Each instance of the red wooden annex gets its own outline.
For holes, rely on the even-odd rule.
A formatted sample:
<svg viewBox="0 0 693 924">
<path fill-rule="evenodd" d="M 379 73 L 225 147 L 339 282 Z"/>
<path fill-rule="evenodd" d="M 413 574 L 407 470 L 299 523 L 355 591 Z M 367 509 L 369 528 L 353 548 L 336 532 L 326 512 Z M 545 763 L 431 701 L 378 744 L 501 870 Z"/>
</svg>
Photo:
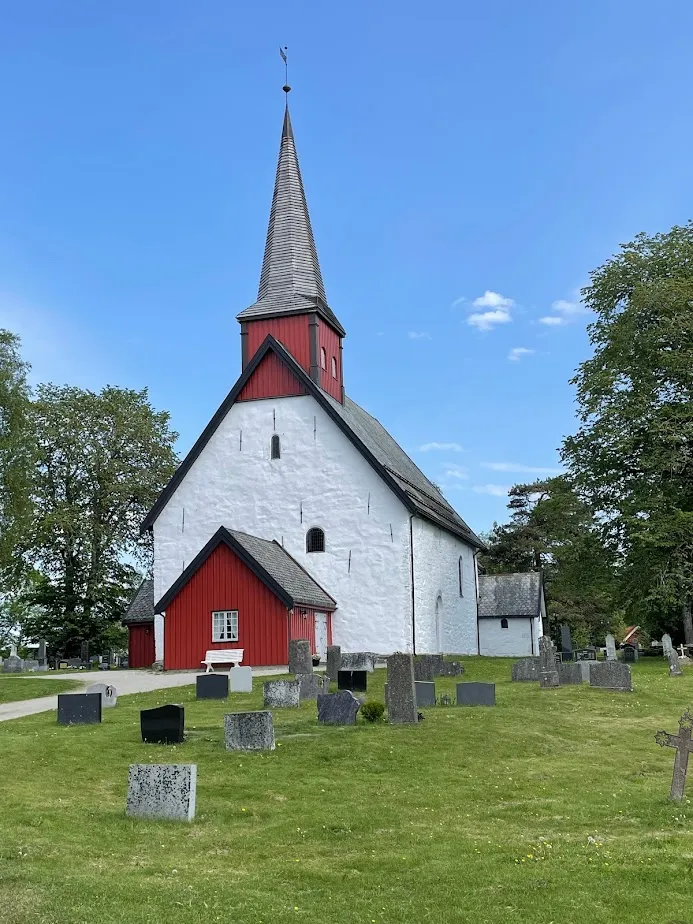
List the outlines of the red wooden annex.
<svg viewBox="0 0 693 924">
<path fill-rule="evenodd" d="M 141 584 L 134 597 L 123 620 L 129 631 L 129 642 L 128 646 L 129 660 L 129 667 L 134 668 L 151 667 L 155 659 L 154 606 L 153 581 L 146 578 Z"/>
<path fill-rule="evenodd" d="M 331 615 L 337 604 L 286 551 L 279 543 L 221 527 L 156 605 L 155 612 L 164 614 L 164 669 L 200 669 L 206 650 L 244 648 L 243 666 L 284 666 L 288 661 L 288 641 L 293 638 L 308 638 L 315 653 L 317 645 L 315 626 L 321 629 L 321 647 L 331 643 Z"/>
</svg>

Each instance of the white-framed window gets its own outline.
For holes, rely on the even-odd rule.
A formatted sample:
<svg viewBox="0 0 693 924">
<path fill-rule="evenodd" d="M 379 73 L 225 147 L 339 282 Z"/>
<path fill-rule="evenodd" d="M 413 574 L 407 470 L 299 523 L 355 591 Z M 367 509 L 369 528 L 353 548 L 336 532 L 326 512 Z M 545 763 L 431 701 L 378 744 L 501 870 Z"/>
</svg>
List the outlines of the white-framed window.
<svg viewBox="0 0 693 924">
<path fill-rule="evenodd" d="M 238 641 L 238 610 L 227 610 L 225 611 L 216 611 L 212 612 L 212 642 Z"/>
<path fill-rule="evenodd" d="M 324 347 L 321 347 L 321 368 L 326 371 L 326 352 Z"/>
<path fill-rule="evenodd" d="M 337 362 L 335 357 L 333 356 L 331 359 L 331 366 L 332 376 L 335 380 L 337 377 Z"/>
</svg>

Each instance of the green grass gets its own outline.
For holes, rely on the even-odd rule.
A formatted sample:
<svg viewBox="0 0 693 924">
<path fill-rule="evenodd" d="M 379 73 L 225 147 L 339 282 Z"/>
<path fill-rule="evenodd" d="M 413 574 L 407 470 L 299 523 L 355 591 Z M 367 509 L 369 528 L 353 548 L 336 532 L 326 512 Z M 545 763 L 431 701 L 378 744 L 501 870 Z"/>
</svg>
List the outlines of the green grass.
<svg viewBox="0 0 693 924">
<path fill-rule="evenodd" d="M 70 681 L 48 679 L 44 680 L 35 677 L 16 675 L 0 675 L 0 704 L 53 695 L 70 691 L 81 686 L 81 684 Z"/>
<path fill-rule="evenodd" d="M 690 804 L 675 805 L 667 801 L 674 754 L 655 745 L 654 734 L 660 727 L 675 733 L 680 712 L 693 700 L 693 671 L 669 680 L 664 660 L 636 664 L 633 694 L 619 694 L 578 686 L 543 692 L 534 684 L 509 684 L 510 661 L 467 658 L 465 679 L 494 679 L 498 685 L 496 709 L 437 707 L 417 726 L 360 725 L 354 728 L 318 727 L 314 703 L 274 712 L 278 749 L 273 753 L 242 755 L 223 750 L 223 712 L 261 707 L 261 683 L 256 681 L 256 693 L 223 702 L 195 702 L 192 687 L 122 698 L 100 726 L 58 727 L 51 713 L 0 725 L 0 776 L 3 788 L 0 833 L 0 914 L 3 924 L 192 924 L 196 922 L 376 924 L 462 922 L 478 924 L 611 924 L 615 922 L 692 922 L 693 831 Z M 130 762 L 195 762 L 198 766 L 197 819 L 190 825 L 129 820 L 124 815 L 127 769 Z M 143 745 L 139 738 L 138 709 L 169 701 L 185 703 L 188 741 L 177 747 Z M 369 695 L 382 696 L 383 670 L 371 677 Z M 453 691 L 455 679 L 443 679 L 438 689 Z"/>
</svg>

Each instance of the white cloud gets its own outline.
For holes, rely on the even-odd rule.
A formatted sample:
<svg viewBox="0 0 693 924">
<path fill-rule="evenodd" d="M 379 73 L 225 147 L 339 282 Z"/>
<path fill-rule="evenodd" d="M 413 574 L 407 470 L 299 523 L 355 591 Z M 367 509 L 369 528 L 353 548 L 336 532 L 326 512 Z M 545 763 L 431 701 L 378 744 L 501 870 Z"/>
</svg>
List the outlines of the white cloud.
<svg viewBox="0 0 693 924">
<path fill-rule="evenodd" d="M 469 476 L 467 469 L 463 466 L 458 465 L 454 463 L 447 463 L 444 469 L 443 476 L 445 478 L 452 478 L 458 480 L 467 480 Z"/>
<path fill-rule="evenodd" d="M 430 333 L 424 331 L 420 332 L 414 331 L 408 331 L 408 338 L 411 340 L 431 340 L 432 338 Z"/>
<path fill-rule="evenodd" d="M 560 299 L 553 302 L 551 308 L 553 311 L 565 316 L 571 316 L 588 313 L 588 309 L 579 301 L 571 301 Z"/>
<path fill-rule="evenodd" d="M 509 351 L 508 356 L 508 360 L 519 362 L 522 357 L 534 354 L 536 350 L 523 347 L 514 347 Z"/>
<path fill-rule="evenodd" d="M 539 319 L 539 323 L 543 324 L 547 326 L 558 326 L 567 323 L 566 318 L 559 316 L 544 316 Z"/>
<path fill-rule="evenodd" d="M 564 299 L 559 299 L 554 301 L 551 306 L 552 314 L 540 318 L 539 323 L 549 326 L 558 326 L 571 323 L 581 316 L 589 313 L 589 309 L 580 301 L 579 290 L 575 290 L 572 300 Z"/>
<path fill-rule="evenodd" d="M 465 296 L 461 296 L 457 298 L 452 302 L 451 307 L 456 307 L 461 304 L 465 303 L 467 300 Z"/>
<path fill-rule="evenodd" d="M 484 485 L 477 485 L 473 486 L 473 490 L 477 493 L 482 494 L 487 494 L 496 497 L 503 497 L 507 496 L 511 486 L 509 486 L 494 484 L 486 484 Z"/>
<path fill-rule="evenodd" d="M 483 331 L 491 330 L 495 325 L 508 323 L 512 320 L 509 312 L 504 309 L 498 309 L 480 313 L 474 313 L 468 317 L 468 324 L 475 327 Z"/>
<path fill-rule="evenodd" d="M 522 464 L 505 462 L 484 462 L 480 464 L 484 468 L 500 472 L 530 474 L 558 475 L 562 473 L 563 469 L 557 467 L 535 466 L 530 466 Z"/>
<path fill-rule="evenodd" d="M 463 452 L 463 448 L 459 443 L 453 442 L 430 442 L 424 444 L 419 447 L 419 451 L 423 452 L 442 451 Z"/>
<path fill-rule="evenodd" d="M 475 299 L 472 304 L 474 308 L 509 309 L 514 306 L 514 299 L 505 297 L 498 293 L 489 290 L 485 290 L 484 295 Z"/>
</svg>

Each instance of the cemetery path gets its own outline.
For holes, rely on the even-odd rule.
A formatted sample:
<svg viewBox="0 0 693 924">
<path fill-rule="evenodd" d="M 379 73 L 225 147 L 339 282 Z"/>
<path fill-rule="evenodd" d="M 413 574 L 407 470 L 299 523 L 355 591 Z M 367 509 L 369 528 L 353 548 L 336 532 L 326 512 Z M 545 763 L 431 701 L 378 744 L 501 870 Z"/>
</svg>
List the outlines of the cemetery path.
<svg viewBox="0 0 693 924">
<path fill-rule="evenodd" d="M 109 681 L 116 687 L 118 698 L 125 695 L 194 684 L 198 672 L 193 671 L 156 673 L 140 670 L 124 670 L 105 673 L 89 672 L 84 679 L 84 687 L 71 692 L 81 692 L 93 683 Z M 57 709 L 57 695 L 0 704 L 0 722 Z M 74 672 L 60 673 L 51 672 L 46 674 L 35 673 L 30 676 L 45 679 L 64 679 L 74 681 L 81 680 L 83 676 Z M 253 668 L 253 676 L 265 676 L 287 672 L 287 666 Z"/>
</svg>

